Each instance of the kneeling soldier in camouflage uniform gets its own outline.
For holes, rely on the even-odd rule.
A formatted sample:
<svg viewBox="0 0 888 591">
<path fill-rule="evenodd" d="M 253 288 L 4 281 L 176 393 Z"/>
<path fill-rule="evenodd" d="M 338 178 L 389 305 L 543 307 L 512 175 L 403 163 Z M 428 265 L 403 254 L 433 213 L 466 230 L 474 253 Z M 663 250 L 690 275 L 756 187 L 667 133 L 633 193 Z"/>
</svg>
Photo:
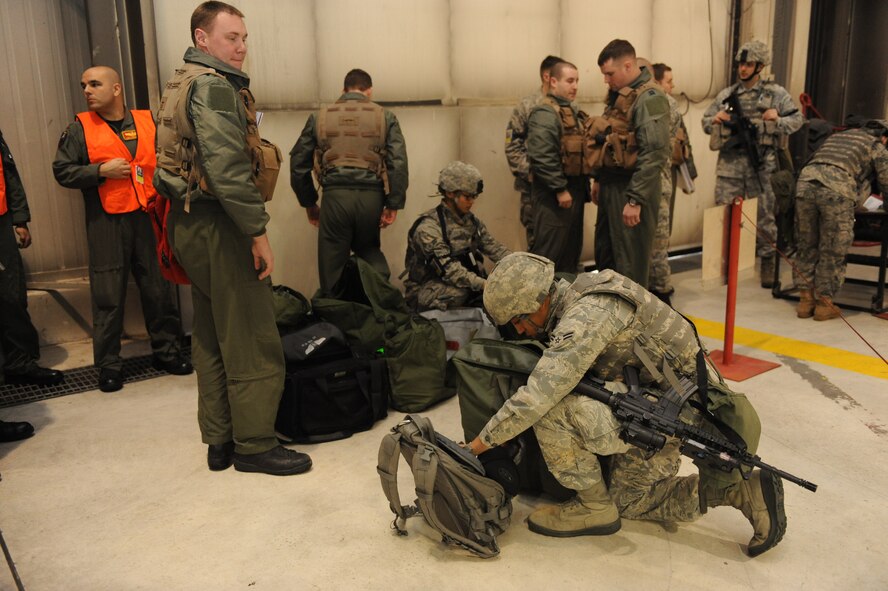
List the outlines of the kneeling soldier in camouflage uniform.
<svg viewBox="0 0 888 591">
<path fill-rule="evenodd" d="M 589 369 L 602 380 L 619 380 L 624 366 L 638 367 L 642 384 L 667 384 L 666 374 L 687 378 L 696 375 L 700 346 L 690 323 L 638 284 L 611 270 L 595 274 L 580 274 L 573 283 L 554 279 L 554 265 L 548 259 L 520 252 L 504 258 L 491 273 L 483 296 L 485 309 L 499 325 L 511 323 L 520 335 L 548 341 L 548 347 L 526 383 L 511 396 L 469 445 L 475 455 L 508 441 L 532 426 L 549 469 L 562 485 L 578 492 L 576 497 L 559 505 L 544 506 L 528 516 L 530 530 L 549 536 L 607 535 L 619 531 L 621 517 L 668 522 L 688 522 L 696 519 L 710 507 L 729 506 L 739 509 L 755 529 L 747 551 L 753 557 L 777 545 L 785 531 L 782 480 L 770 471 L 755 470 L 746 480 L 736 471 L 726 473 L 702 464 L 697 475 L 676 476 L 680 463 L 678 441 L 670 439 L 662 451 L 647 459 L 643 450 L 630 446 L 620 439 L 620 425 L 608 406 L 572 391 Z M 708 408 L 742 437 L 753 454 L 761 434 L 758 416 L 745 396 L 730 391 L 717 376 L 709 375 Z M 610 491 L 605 483 L 597 455 L 611 455 Z M 622 384 L 612 383 L 615 392 Z"/>
<path fill-rule="evenodd" d="M 408 277 L 405 281 L 406 298 L 410 306 L 417 311 L 433 309 L 445 310 L 456 307 L 480 305 L 480 297 L 486 281 L 486 271 L 483 265 L 483 255 L 488 255 L 495 263 L 511 252 L 492 237 L 483 223 L 470 211 L 483 188 L 483 180 L 476 166 L 453 160 L 439 174 L 438 189 L 443 198 L 438 206 L 421 214 L 409 231 L 405 268 Z"/>
<path fill-rule="evenodd" d="M 839 312 L 832 304 L 832 299 L 844 283 L 846 264 L 845 258 L 854 238 L 854 211 L 856 202 L 862 193 L 869 193 L 872 180 L 876 179 L 883 192 L 888 185 L 888 120 L 871 121 L 866 129 L 851 129 L 829 137 L 802 170 L 797 184 L 796 203 L 796 225 L 798 232 L 798 274 L 796 281 L 801 287 L 797 315 L 800 319 L 813 316 L 815 320 L 827 320 L 838 317 Z"/>
</svg>

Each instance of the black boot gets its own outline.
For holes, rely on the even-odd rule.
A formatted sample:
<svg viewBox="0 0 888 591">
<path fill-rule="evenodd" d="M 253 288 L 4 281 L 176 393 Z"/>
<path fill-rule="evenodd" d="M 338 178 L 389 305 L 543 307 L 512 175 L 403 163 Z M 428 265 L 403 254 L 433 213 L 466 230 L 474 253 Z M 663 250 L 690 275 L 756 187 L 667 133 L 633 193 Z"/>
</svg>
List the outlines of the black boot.
<svg viewBox="0 0 888 591">
<path fill-rule="evenodd" d="M 211 471 L 221 471 L 226 469 L 232 465 L 234 453 L 234 442 L 227 442 L 222 444 L 212 444 L 208 445 L 208 449 L 207 458 L 208 466 Z"/>
<path fill-rule="evenodd" d="M 10 422 L 0 421 L 0 442 L 11 442 L 25 439 L 31 437 L 34 433 L 34 428 L 29 422 Z"/>
<path fill-rule="evenodd" d="M 6 382 L 10 384 L 19 385 L 30 384 L 42 387 L 47 386 L 56 385 L 64 381 L 64 373 L 60 371 L 42 367 L 35 364 L 20 373 L 12 373 L 6 372 Z"/>
<path fill-rule="evenodd" d="M 268 451 L 256 454 L 243 454 L 235 453 L 233 463 L 236 470 L 243 472 L 255 472 L 276 475 L 294 475 L 308 471 L 312 465 L 310 457 L 306 454 L 278 445 Z"/>
</svg>

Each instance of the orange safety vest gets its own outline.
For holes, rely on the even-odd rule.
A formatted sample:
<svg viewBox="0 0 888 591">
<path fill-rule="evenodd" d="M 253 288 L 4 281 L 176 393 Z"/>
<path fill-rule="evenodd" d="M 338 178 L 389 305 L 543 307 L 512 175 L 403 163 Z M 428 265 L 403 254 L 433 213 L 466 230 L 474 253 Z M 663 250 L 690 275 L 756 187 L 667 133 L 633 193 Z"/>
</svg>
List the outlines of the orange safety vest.
<svg viewBox="0 0 888 591">
<path fill-rule="evenodd" d="M 147 110 L 132 110 L 137 142 L 136 154 L 134 160 L 121 138 L 100 116 L 93 112 L 78 113 L 77 117 L 83 127 L 90 163 L 100 163 L 116 158 L 122 158 L 130 162 L 131 174 L 129 179 L 113 179 L 107 178 L 97 187 L 103 209 L 110 214 L 119 214 L 131 212 L 139 209 L 146 210 L 149 200 L 154 197 L 153 177 L 156 166 L 155 141 L 155 126 L 151 112 Z M 120 135 L 132 134 L 134 130 L 123 130 Z"/>
<path fill-rule="evenodd" d="M 6 187 L 5 176 L 3 171 L 3 167 L 2 158 L 0 158 L 0 215 L 6 214 L 8 210 L 8 206 L 6 196 Z"/>
</svg>

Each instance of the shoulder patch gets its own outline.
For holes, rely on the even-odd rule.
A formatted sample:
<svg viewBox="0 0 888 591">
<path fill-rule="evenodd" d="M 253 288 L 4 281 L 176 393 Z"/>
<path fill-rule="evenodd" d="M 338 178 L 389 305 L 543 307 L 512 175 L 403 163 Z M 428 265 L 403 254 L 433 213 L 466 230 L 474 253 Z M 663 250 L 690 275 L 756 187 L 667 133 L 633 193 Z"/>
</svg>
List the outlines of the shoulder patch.
<svg viewBox="0 0 888 591">
<path fill-rule="evenodd" d="M 648 114 L 655 117 L 665 115 L 669 110 L 669 105 L 664 96 L 659 95 L 654 89 L 650 89 L 645 94 L 645 98 L 644 107 Z"/>
<path fill-rule="evenodd" d="M 216 111 L 225 112 L 237 112 L 237 106 L 236 97 L 232 89 L 213 84 L 209 86 L 208 90 L 207 103 L 208 107 Z"/>
<path fill-rule="evenodd" d="M 61 135 L 58 144 L 57 149 L 60 149 L 65 142 L 67 138 L 68 134 L 68 130 L 66 128 L 65 130 Z"/>
</svg>

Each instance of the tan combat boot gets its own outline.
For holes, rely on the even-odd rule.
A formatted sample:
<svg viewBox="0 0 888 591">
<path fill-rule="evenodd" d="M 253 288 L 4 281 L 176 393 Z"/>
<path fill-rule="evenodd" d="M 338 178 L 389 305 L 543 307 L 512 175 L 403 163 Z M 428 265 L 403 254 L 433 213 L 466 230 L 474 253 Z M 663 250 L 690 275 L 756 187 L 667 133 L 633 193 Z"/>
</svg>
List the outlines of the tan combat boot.
<svg viewBox="0 0 888 591">
<path fill-rule="evenodd" d="M 817 300 L 813 316 L 815 321 L 823 321 L 833 319 L 841 316 L 838 310 L 834 305 L 830 297 L 824 295 L 820 295 Z"/>
<path fill-rule="evenodd" d="M 753 526 L 754 534 L 750 540 L 747 551 L 751 557 L 757 556 L 777 545 L 785 533 L 787 522 L 784 509 L 784 492 L 781 478 L 773 473 L 756 469 L 748 480 L 742 480 L 724 491 L 722 499 L 715 499 L 709 496 L 707 500 L 710 506 L 731 506 L 740 510 Z"/>
<path fill-rule="evenodd" d="M 601 482 L 593 488 L 578 492 L 576 497 L 558 505 L 550 505 L 534 511 L 528 518 L 528 526 L 531 531 L 544 535 L 558 537 L 570 537 L 586 535 L 607 535 L 617 532 L 621 527 L 619 512 L 610 497 L 605 484 Z"/>
<path fill-rule="evenodd" d="M 799 302 L 797 308 L 797 318 L 810 318 L 814 312 L 815 304 L 811 290 L 805 289 L 801 289 L 799 294 L 800 296 Z"/>
<path fill-rule="evenodd" d="M 775 256 L 761 258 L 761 287 L 766 288 L 772 288 L 774 284 L 775 264 Z"/>
</svg>

